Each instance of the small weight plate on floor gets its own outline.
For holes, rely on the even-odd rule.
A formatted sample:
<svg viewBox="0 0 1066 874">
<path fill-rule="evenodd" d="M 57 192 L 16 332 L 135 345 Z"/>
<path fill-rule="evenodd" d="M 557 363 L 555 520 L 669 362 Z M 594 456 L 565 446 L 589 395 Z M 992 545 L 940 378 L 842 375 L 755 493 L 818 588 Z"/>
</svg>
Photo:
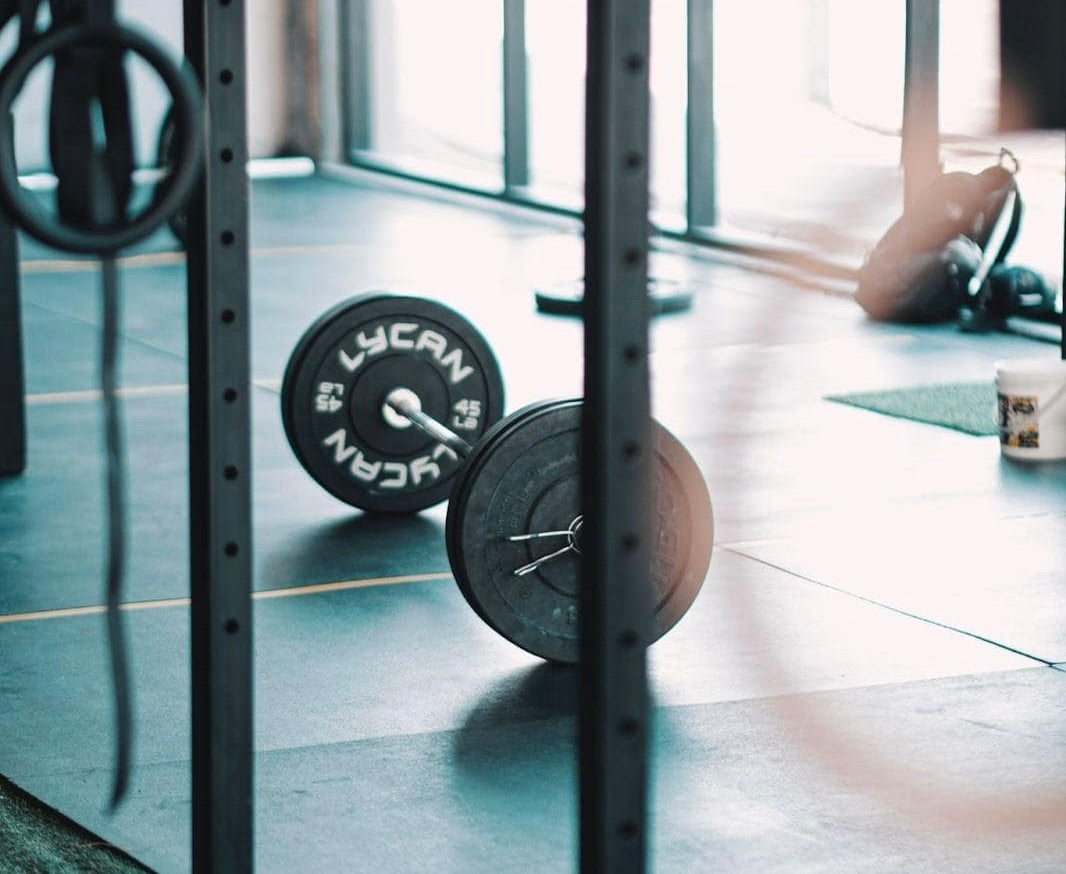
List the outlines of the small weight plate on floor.
<svg viewBox="0 0 1066 874">
<path fill-rule="evenodd" d="M 399 387 L 414 393 L 423 411 L 473 444 L 501 417 L 504 403 L 502 379 L 496 359 L 483 337 L 463 316 L 441 304 L 415 297 L 370 293 L 339 303 L 316 320 L 299 340 L 289 360 L 282 384 L 282 419 L 291 448 L 310 475 L 331 494 L 350 505 L 369 511 L 405 513 L 425 509 L 448 498 L 462 458 L 412 425 L 397 424 L 396 416 L 384 413 L 385 397 Z"/>
<path fill-rule="evenodd" d="M 511 415 L 488 432 L 465 463 L 448 508 L 446 543 L 453 573 L 463 594 L 476 612 L 501 635 L 529 652 L 551 661 L 574 663 L 578 658 L 578 555 L 569 547 L 580 544 L 579 450 L 581 401 L 571 400 L 540 403 Z M 653 641 L 667 632 L 688 610 L 702 586 L 709 565 L 713 540 L 713 514 L 703 475 L 683 445 L 658 423 L 654 423 L 656 450 L 655 476 L 656 550 L 652 578 L 656 599 Z M 520 575 L 515 572 L 558 550 L 561 554 Z M 514 536 L 557 531 L 549 537 L 513 541 Z"/>
<path fill-rule="evenodd" d="M 547 314 L 580 316 L 583 310 L 584 288 L 584 281 L 580 279 L 570 282 L 562 283 L 547 290 L 536 290 L 535 299 L 538 310 Z M 692 307 L 692 292 L 682 287 L 679 282 L 672 280 L 648 278 L 648 292 L 652 316 L 686 311 Z"/>
</svg>

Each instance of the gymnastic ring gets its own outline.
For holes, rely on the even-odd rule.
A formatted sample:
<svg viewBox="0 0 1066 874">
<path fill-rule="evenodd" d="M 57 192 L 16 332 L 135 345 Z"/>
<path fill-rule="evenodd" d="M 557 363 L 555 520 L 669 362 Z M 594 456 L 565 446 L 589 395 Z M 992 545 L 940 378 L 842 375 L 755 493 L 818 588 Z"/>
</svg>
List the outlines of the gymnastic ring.
<svg viewBox="0 0 1066 874">
<path fill-rule="evenodd" d="M 69 25 L 49 30 L 18 51 L 0 70 L 0 203 L 22 229 L 43 243 L 61 250 L 85 254 L 110 255 L 146 237 L 180 209 L 198 178 L 201 166 L 203 130 L 200 89 L 190 70 L 175 63 L 157 43 L 133 29 L 113 23 L 104 25 Z M 133 218 L 103 228 L 81 229 L 62 222 L 42 206 L 39 200 L 19 184 L 14 142 L 13 105 L 33 68 L 46 57 L 74 46 L 93 46 L 129 51 L 141 57 L 155 70 L 170 93 L 178 132 L 179 151 L 171 173 L 156 186 L 151 202 Z"/>
</svg>

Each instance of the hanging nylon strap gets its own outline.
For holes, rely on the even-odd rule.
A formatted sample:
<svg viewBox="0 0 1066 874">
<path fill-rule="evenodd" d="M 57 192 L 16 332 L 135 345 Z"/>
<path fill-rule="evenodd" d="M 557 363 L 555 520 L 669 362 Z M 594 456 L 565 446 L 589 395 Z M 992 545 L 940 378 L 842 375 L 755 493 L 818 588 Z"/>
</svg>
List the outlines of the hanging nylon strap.
<svg viewBox="0 0 1066 874">
<path fill-rule="evenodd" d="M 134 160 L 129 88 L 125 67 L 126 52 L 93 46 L 75 46 L 56 52 L 50 99 L 49 128 L 49 150 L 52 167 L 57 179 L 57 211 L 62 221 L 79 228 L 105 227 L 123 221 L 132 195 Z M 114 0 L 51 0 L 53 25 L 82 24 L 90 27 L 114 23 Z M 100 198 L 93 185 L 108 184 L 108 196 L 114 200 L 115 211 L 107 222 L 90 211 Z M 94 149 L 101 140 L 107 172 L 105 180 L 92 165 L 97 158 Z"/>
<path fill-rule="evenodd" d="M 133 152 L 128 80 L 125 69 L 126 50 L 90 45 L 73 46 L 56 52 L 49 111 L 49 147 L 52 166 L 57 178 L 57 211 L 62 222 L 88 230 L 114 227 L 125 221 L 132 191 Z M 114 253 L 109 251 L 101 257 L 102 329 L 100 376 L 104 408 L 104 439 L 106 450 L 107 570 L 105 601 L 114 698 L 115 762 L 110 808 L 114 811 L 128 792 L 132 755 L 132 696 L 126 635 L 120 605 L 123 597 L 127 539 L 124 429 L 118 397 L 121 288 Z M 114 25 L 114 0 L 51 0 L 53 28 L 75 24 L 89 28 Z"/>
<path fill-rule="evenodd" d="M 0 148 L 0 201 L 23 230 L 50 247 L 102 257 L 103 333 L 100 372 L 104 401 L 106 457 L 107 551 L 106 613 L 114 696 L 115 766 L 110 808 L 118 807 L 128 789 L 133 747 L 132 694 L 122 604 L 126 559 L 126 479 L 121 411 L 117 398 L 121 290 L 115 257 L 121 249 L 146 237 L 181 208 L 200 172 L 203 135 L 201 94 L 192 73 L 174 63 L 158 43 L 115 21 L 115 0 L 49 0 L 51 27 L 38 34 L 36 20 L 42 0 L 0 0 L 0 24 L 20 16 L 20 47 L 0 69 L 0 116 L 6 125 Z M 140 57 L 158 74 L 172 97 L 177 125 L 178 156 L 172 173 L 157 185 L 149 205 L 130 215 L 134 163 L 129 84 L 124 63 L 131 54 Z M 14 146 L 13 106 L 33 68 L 50 57 L 54 61 L 49 111 L 49 153 L 58 184 L 56 214 L 20 185 Z"/>
<path fill-rule="evenodd" d="M 106 594 L 108 643 L 111 659 L 115 722 L 115 764 L 110 807 L 113 812 L 122 801 L 128 788 L 132 753 L 132 698 L 127 641 L 120 606 L 122 600 L 127 540 L 125 446 L 121 409 L 116 393 L 118 378 L 118 342 L 121 318 L 121 297 L 117 265 L 113 258 L 107 257 L 101 263 L 101 278 L 103 305 L 103 328 L 100 375 L 104 401 L 108 529 Z"/>
</svg>

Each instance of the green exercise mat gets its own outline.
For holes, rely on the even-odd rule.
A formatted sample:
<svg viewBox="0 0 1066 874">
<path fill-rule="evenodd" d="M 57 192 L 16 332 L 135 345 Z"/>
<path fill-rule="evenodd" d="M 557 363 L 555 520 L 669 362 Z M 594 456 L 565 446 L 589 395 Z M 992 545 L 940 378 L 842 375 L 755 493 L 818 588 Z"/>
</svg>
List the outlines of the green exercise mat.
<svg viewBox="0 0 1066 874">
<path fill-rule="evenodd" d="M 74 872 L 93 872 L 97 874 L 150 874 L 150 870 L 137 862 L 126 854 L 42 803 L 0 776 L 0 869 L 6 874 L 70 874 Z"/>
<path fill-rule="evenodd" d="M 942 426 L 978 436 L 991 436 L 999 433 L 995 417 L 996 390 L 993 382 L 968 382 L 932 384 L 889 390 L 829 395 L 825 399 L 901 418 Z"/>
</svg>

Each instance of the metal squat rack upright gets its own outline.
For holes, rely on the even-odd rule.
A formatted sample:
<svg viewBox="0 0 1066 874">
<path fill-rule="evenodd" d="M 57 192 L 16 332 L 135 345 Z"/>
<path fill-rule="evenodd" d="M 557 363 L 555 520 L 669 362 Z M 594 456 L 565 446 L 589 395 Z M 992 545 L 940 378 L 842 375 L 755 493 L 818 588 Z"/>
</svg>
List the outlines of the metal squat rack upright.
<svg viewBox="0 0 1066 874">
<path fill-rule="evenodd" d="M 249 309 L 249 203 L 247 174 L 245 0 L 183 0 L 185 55 L 203 85 L 206 123 L 204 174 L 188 205 L 187 271 L 188 307 L 192 756 L 192 857 L 194 874 L 242 874 L 253 870 L 252 695 L 253 687 L 251 589 L 252 584 Z"/>
<path fill-rule="evenodd" d="M 645 651 L 651 626 L 650 572 L 654 545 L 649 511 L 652 452 L 650 414 L 647 276 L 649 233 L 648 207 L 650 0 L 587 0 L 587 38 L 585 196 L 585 385 L 582 426 L 582 511 L 588 523 L 588 549 L 583 553 L 579 698 L 580 871 L 639 874 L 645 870 L 647 850 L 647 771 L 649 714 Z"/>
<path fill-rule="evenodd" d="M 594 519 L 584 570 L 580 725 L 581 871 L 643 872 L 646 854 L 647 685 L 645 655 L 650 616 L 647 587 L 652 547 L 647 509 L 651 458 L 647 333 L 649 0 L 588 0 L 588 27 L 586 265 L 587 289 L 583 496 L 585 517 Z M 243 0 L 184 0 L 185 53 L 204 86 L 207 131 L 205 171 L 201 185 L 189 204 L 188 271 L 189 329 L 190 521 L 192 632 L 193 871 L 197 874 L 239 874 L 253 869 L 252 776 L 251 504 L 248 221 L 244 22 Z"/>
<path fill-rule="evenodd" d="M 585 519 L 595 519 L 583 570 L 580 742 L 581 871 L 644 872 L 646 849 L 648 700 L 645 654 L 650 616 L 647 587 L 652 546 L 647 515 L 651 452 L 646 288 L 648 240 L 648 0 L 588 0 L 585 249 L 586 294 L 583 500 Z M 244 10 L 243 0 L 184 0 L 185 52 L 204 86 L 208 133 L 204 181 L 190 205 L 189 255 L 190 511 L 192 594 L 193 775 L 193 871 L 199 874 L 253 870 L 252 781 L 251 449 L 249 445 L 248 298 L 248 198 L 246 174 Z"/>
</svg>

